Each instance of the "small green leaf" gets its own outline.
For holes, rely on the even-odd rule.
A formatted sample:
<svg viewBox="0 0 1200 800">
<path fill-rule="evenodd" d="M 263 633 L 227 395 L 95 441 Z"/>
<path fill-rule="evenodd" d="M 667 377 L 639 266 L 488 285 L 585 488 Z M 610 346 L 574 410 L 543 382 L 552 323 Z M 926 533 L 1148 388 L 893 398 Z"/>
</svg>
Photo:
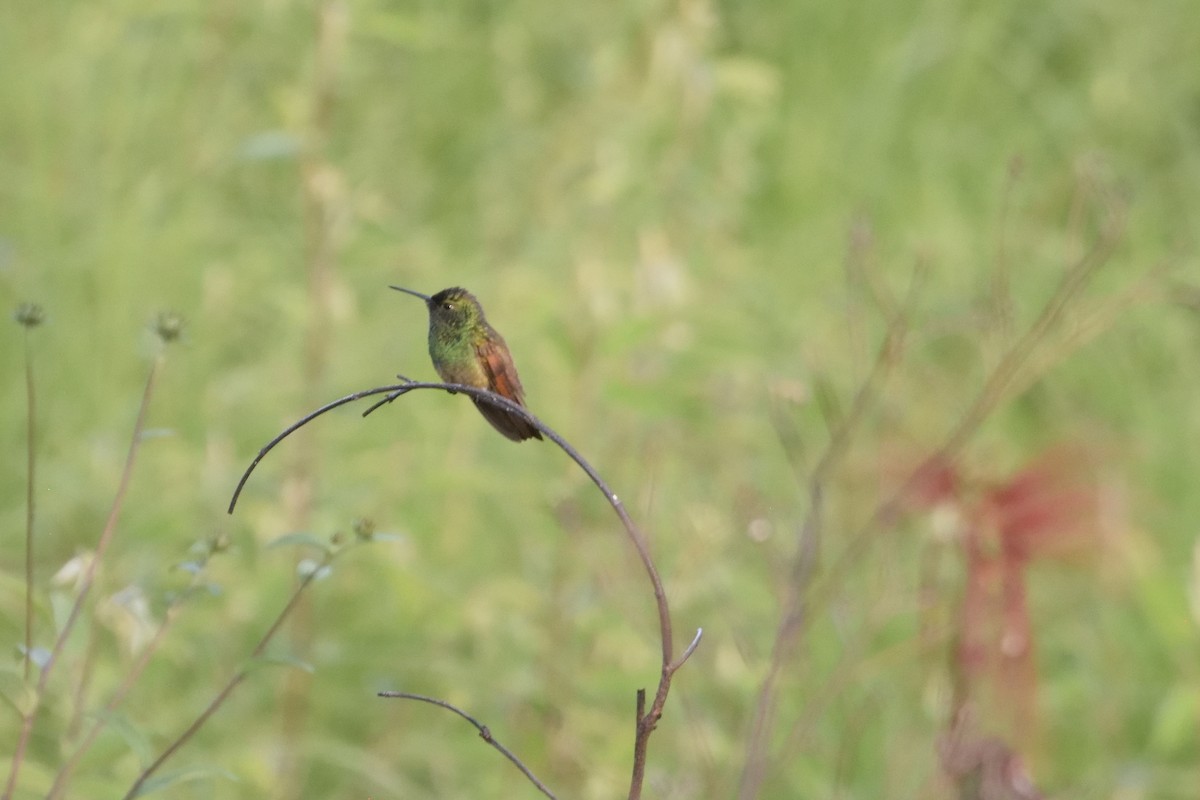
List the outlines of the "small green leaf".
<svg viewBox="0 0 1200 800">
<path fill-rule="evenodd" d="M 52 590 L 50 594 L 50 603 L 56 632 L 60 632 L 74 604 L 74 596 L 65 591 L 57 590 Z"/>
<path fill-rule="evenodd" d="M 29 652 L 32 663 L 43 670 L 50 661 L 51 653 L 49 649 L 35 645 Z M 19 653 L 24 657 L 27 653 L 24 644 L 19 644 L 17 648 Z"/>
<path fill-rule="evenodd" d="M 328 577 L 332 571 L 332 567 L 328 563 L 317 561 L 313 559 L 302 559 L 297 565 L 297 573 L 300 578 L 307 578 L 312 576 L 314 580 L 322 580 Z"/>
<path fill-rule="evenodd" d="M 265 655 L 251 660 L 247 665 L 247 671 L 252 671 L 263 667 L 276 666 L 281 666 L 297 668 L 311 674 L 315 672 L 315 667 L 310 663 L 296 657 L 282 654 L 276 655 Z"/>
<path fill-rule="evenodd" d="M 267 548 L 273 548 L 300 545 L 313 547 L 323 552 L 329 552 L 328 542 L 308 532 L 293 532 L 281 536 L 268 543 Z"/>
<path fill-rule="evenodd" d="M 301 151 L 301 142 L 299 138 L 288 131 L 276 130 L 270 130 L 257 133 L 244 139 L 237 149 L 236 154 L 239 159 L 250 161 L 259 161 L 294 158 Z"/>
<path fill-rule="evenodd" d="M 15 708 L 20 715 L 24 716 L 32 712 L 36 705 L 37 693 L 34 683 L 25 680 L 21 672 L 12 667 L 6 666 L 0 669 L 0 696 Z"/>
<path fill-rule="evenodd" d="M 1177 684 L 1167 691 L 1155 715 L 1150 737 L 1150 747 L 1153 752 L 1165 758 L 1175 757 L 1194 749 L 1197 741 L 1195 723 L 1197 716 L 1200 712 L 1200 689 L 1186 684 Z"/>
<path fill-rule="evenodd" d="M 154 754 L 149 741 L 133 724 L 127 717 L 120 713 L 101 710 L 90 716 L 103 720 L 108 727 L 122 738 L 137 757 L 140 764 L 144 767 L 150 764 Z"/>
<path fill-rule="evenodd" d="M 224 778 L 232 782 L 238 782 L 238 778 L 229 771 L 213 767 L 193 767 L 187 769 L 160 775 L 147 780 L 140 788 L 135 796 L 140 797 L 176 784 L 201 780 L 218 777 Z"/>
</svg>

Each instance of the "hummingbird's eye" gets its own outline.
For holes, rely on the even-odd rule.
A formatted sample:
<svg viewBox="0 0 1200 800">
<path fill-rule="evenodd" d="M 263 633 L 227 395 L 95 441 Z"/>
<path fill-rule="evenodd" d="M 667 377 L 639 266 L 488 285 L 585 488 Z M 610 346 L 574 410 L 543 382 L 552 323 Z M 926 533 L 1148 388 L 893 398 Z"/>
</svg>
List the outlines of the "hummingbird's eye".
<svg viewBox="0 0 1200 800">
<path fill-rule="evenodd" d="M 450 311 L 454 310 L 454 305 L 449 302 L 444 302 L 441 307 L 445 310 Z"/>
</svg>

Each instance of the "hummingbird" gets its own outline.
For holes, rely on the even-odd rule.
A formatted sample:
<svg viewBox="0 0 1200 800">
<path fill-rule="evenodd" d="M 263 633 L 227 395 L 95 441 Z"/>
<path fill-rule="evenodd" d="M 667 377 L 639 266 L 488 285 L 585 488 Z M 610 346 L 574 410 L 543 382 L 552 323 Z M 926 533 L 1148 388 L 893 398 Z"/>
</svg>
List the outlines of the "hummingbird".
<svg viewBox="0 0 1200 800">
<path fill-rule="evenodd" d="M 429 352 L 435 369 L 444 381 L 494 392 L 524 407 L 524 391 L 505 340 L 487 321 L 482 307 L 474 295 L 460 287 L 447 288 L 431 296 L 399 286 L 391 285 L 392 289 L 423 299 L 429 312 Z M 510 412 L 475 398 L 471 399 L 487 421 L 504 436 L 517 442 L 532 438 L 542 439 L 540 432 L 526 420 Z"/>
</svg>

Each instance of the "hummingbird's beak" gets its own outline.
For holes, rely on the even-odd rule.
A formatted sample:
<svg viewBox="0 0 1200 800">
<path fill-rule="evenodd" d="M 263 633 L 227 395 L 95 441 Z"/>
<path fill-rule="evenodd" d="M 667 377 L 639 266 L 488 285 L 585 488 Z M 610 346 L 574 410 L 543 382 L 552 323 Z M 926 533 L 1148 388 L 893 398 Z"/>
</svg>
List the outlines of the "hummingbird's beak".
<svg viewBox="0 0 1200 800">
<path fill-rule="evenodd" d="M 398 286 L 392 285 L 388 287 L 398 291 L 404 292 L 417 297 L 428 303 L 431 299 L 430 296 L 424 294 L 413 290 Z"/>
</svg>

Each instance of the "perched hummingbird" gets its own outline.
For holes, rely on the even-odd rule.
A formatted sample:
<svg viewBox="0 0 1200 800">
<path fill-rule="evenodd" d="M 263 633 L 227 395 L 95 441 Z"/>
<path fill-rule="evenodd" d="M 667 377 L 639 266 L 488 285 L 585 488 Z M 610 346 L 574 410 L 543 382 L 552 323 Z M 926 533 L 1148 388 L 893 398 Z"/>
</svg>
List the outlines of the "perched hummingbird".
<svg viewBox="0 0 1200 800">
<path fill-rule="evenodd" d="M 418 297 L 424 301 L 429 312 L 429 351 L 435 369 L 444 381 L 492 391 L 524 407 L 524 391 L 505 340 L 488 322 L 477 299 L 465 289 L 457 287 L 447 288 L 431 296 L 392 284 L 390 288 Z M 517 442 L 531 438 L 542 439 L 540 432 L 522 417 L 472 397 L 473 402 L 488 422 L 507 438 Z"/>
</svg>

